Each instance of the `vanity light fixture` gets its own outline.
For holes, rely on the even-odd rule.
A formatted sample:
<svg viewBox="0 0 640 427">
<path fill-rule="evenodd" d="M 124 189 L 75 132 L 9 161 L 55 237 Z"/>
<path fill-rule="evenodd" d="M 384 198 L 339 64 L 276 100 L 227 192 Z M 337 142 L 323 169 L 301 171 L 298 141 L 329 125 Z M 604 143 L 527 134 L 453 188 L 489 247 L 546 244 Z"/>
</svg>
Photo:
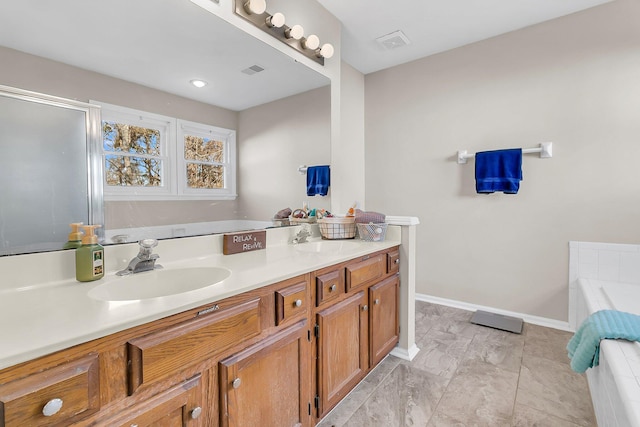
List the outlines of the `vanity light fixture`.
<svg viewBox="0 0 640 427">
<path fill-rule="evenodd" d="M 248 14 L 255 14 L 259 15 L 264 13 L 266 10 L 266 0 L 246 0 L 243 5 L 245 10 Z"/>
<path fill-rule="evenodd" d="M 323 66 L 325 59 L 331 58 L 334 54 L 334 49 L 332 45 L 327 43 L 321 44 L 320 39 L 315 33 L 305 37 L 303 26 L 299 24 L 291 25 L 285 25 L 285 15 L 279 12 L 273 13 L 268 13 L 266 5 L 267 0 L 233 0 L 235 9 L 235 14 L 248 21 L 262 31 L 277 39 L 283 43 L 288 45 L 307 58 L 312 60 Z M 207 0 L 190 0 L 193 2 L 199 2 Z"/>
<path fill-rule="evenodd" d="M 301 46 L 305 49 L 315 50 L 316 49 L 320 46 L 320 40 L 317 35 L 312 34 L 305 38 L 303 37 L 301 40 Z"/>
<path fill-rule="evenodd" d="M 285 17 L 283 13 L 277 12 L 271 16 L 267 17 L 265 21 L 267 27 L 272 28 L 281 28 L 285 23 Z"/>
<path fill-rule="evenodd" d="M 297 24 L 287 28 L 285 30 L 285 37 L 289 39 L 300 40 L 304 35 L 304 29 L 301 25 Z"/>
<path fill-rule="evenodd" d="M 201 88 L 207 85 L 208 84 L 206 81 L 198 79 L 192 79 L 190 82 L 192 85 L 198 88 Z"/>
</svg>

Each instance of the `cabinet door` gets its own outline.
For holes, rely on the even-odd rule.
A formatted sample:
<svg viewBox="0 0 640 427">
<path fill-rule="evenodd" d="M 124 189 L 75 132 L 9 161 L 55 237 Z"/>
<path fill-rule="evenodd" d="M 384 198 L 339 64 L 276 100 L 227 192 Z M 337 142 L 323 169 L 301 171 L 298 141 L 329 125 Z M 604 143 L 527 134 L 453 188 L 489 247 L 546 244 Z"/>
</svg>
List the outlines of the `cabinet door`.
<svg viewBox="0 0 640 427">
<path fill-rule="evenodd" d="M 346 395 L 359 381 L 368 370 L 367 309 L 364 292 L 362 291 L 334 305 L 317 313 L 317 356 L 318 365 L 317 369 L 318 381 L 318 417 L 322 417 Z"/>
<path fill-rule="evenodd" d="M 399 336 L 398 303 L 399 277 L 396 275 L 385 280 L 369 288 L 370 323 L 369 325 L 370 351 L 371 349 L 370 359 L 372 367 L 379 363 L 394 347 L 397 344 Z"/>
<path fill-rule="evenodd" d="M 104 425 L 123 427 L 128 427 L 132 426 L 141 427 L 151 426 L 156 427 L 196 427 L 203 426 L 205 417 L 202 412 L 207 409 L 202 400 L 202 394 L 201 375 L 192 378 L 140 403 L 113 419 L 103 422 Z"/>
<path fill-rule="evenodd" d="M 286 427 L 295 426 L 309 426 L 311 421 L 310 412 L 310 378 L 309 359 L 310 361 L 307 321 L 304 320 L 220 362 L 220 424 L 225 427 L 270 426 Z"/>
</svg>

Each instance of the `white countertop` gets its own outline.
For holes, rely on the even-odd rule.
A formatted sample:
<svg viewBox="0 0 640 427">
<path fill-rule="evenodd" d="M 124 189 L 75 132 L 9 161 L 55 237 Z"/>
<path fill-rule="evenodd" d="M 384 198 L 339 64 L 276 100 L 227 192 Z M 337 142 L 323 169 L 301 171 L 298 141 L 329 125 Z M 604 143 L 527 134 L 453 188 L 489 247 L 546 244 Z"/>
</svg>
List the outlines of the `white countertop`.
<svg viewBox="0 0 640 427">
<path fill-rule="evenodd" d="M 400 227 L 389 226 L 385 242 L 365 242 L 358 240 L 345 240 L 339 251 L 318 253 L 303 250 L 296 245 L 288 244 L 289 236 L 296 229 L 268 231 L 267 249 L 231 255 L 220 254 L 222 235 L 163 240 L 156 249 L 164 269 L 188 267 L 223 267 L 231 270 L 231 276 L 218 284 L 181 294 L 142 300 L 115 302 L 100 301 L 87 296 L 90 290 L 108 280 L 120 280 L 115 275 L 137 252 L 137 245 L 106 246 L 105 250 L 106 272 L 105 278 L 94 282 L 81 283 L 72 278 L 72 251 L 61 251 L 51 255 L 42 254 L 18 256 L 7 260 L 0 259 L 1 276 L 0 293 L 0 369 L 155 320 L 302 274 L 400 244 Z M 65 265 L 57 271 L 49 273 L 49 280 L 43 280 L 48 263 L 53 265 L 60 258 Z M 61 279 L 55 275 L 66 276 Z"/>
</svg>

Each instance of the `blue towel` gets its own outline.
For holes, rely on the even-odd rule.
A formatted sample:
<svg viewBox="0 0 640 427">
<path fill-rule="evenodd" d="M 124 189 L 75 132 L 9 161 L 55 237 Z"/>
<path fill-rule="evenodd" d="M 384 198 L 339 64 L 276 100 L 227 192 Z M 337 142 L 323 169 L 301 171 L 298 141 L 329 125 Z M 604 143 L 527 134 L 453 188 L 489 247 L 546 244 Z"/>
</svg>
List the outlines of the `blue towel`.
<svg viewBox="0 0 640 427">
<path fill-rule="evenodd" d="M 522 149 L 508 149 L 502 150 L 479 152 L 475 154 L 475 167 L 476 189 L 477 193 L 491 193 L 499 191 L 509 194 L 516 194 L 519 189 L 520 182 L 522 179 Z"/>
<path fill-rule="evenodd" d="M 582 323 L 567 345 L 568 354 L 571 359 L 571 368 L 577 372 L 585 372 L 588 368 L 597 366 L 599 363 L 599 348 L 601 339 L 623 339 L 631 341 L 640 341 L 640 316 L 634 314 L 612 310 L 603 310 L 592 314 Z"/>
<path fill-rule="evenodd" d="M 311 166 L 307 168 L 307 195 L 312 196 L 317 195 L 326 196 L 330 185 L 330 167 L 325 165 L 326 166 Z"/>
</svg>

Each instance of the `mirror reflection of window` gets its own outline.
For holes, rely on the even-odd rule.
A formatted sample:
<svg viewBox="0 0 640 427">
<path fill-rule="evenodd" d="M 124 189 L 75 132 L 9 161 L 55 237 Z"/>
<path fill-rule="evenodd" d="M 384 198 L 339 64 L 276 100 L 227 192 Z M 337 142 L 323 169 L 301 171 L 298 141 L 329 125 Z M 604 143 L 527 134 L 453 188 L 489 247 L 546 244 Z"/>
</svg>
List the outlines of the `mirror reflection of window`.
<svg viewBox="0 0 640 427">
<path fill-rule="evenodd" d="M 104 189 L 105 199 L 112 200 L 233 200 L 236 196 L 236 161 L 235 157 L 236 131 L 178 119 L 148 112 L 102 103 L 101 108 L 102 148 L 105 173 Z"/>
<path fill-rule="evenodd" d="M 105 177 L 107 186 L 149 186 L 153 187 L 162 186 L 162 175 L 161 138 L 159 130 L 112 121 L 102 121 L 103 147 L 105 154 Z"/>
</svg>

